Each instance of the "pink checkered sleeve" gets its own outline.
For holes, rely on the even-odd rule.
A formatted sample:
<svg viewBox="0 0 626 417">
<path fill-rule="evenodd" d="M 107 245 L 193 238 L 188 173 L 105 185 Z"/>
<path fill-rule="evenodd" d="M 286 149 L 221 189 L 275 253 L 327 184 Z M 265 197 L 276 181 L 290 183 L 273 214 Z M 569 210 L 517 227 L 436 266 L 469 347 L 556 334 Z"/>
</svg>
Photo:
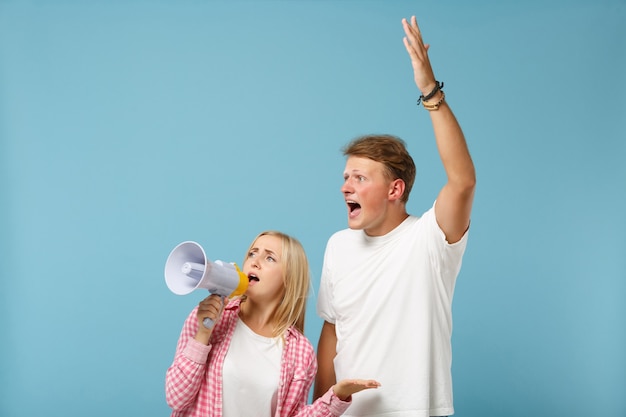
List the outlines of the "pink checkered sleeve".
<svg viewBox="0 0 626 417">
<path fill-rule="evenodd" d="M 319 398 L 311 405 L 306 407 L 312 411 L 308 414 L 298 414 L 298 416 L 339 416 L 343 414 L 351 404 L 351 401 L 343 401 L 337 397 L 331 387 L 323 396 Z"/>
<path fill-rule="evenodd" d="M 314 350 L 308 339 L 295 330 L 289 329 L 286 341 L 284 362 L 282 367 L 279 391 L 279 396 L 282 400 L 276 413 L 281 417 L 331 417 L 340 416 L 349 406 L 351 402 L 340 400 L 330 388 L 327 393 L 312 404 L 307 405 L 308 395 L 317 371 L 317 362 Z"/>
<path fill-rule="evenodd" d="M 166 400 L 169 406 L 174 410 L 174 414 L 187 408 L 196 400 L 202 383 L 205 378 L 207 364 L 207 360 L 211 347 L 197 342 L 194 338 L 198 325 L 196 311 L 197 313 L 197 306 L 187 318 L 182 328 L 173 362 L 166 372 Z"/>
</svg>

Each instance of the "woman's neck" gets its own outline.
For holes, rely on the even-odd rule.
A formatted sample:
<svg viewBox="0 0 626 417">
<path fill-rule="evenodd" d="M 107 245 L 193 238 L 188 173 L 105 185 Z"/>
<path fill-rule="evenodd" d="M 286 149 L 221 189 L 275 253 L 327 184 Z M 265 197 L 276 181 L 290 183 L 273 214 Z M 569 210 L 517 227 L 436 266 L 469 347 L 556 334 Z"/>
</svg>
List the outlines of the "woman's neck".
<svg viewBox="0 0 626 417">
<path fill-rule="evenodd" d="M 275 323 L 273 319 L 275 308 L 263 308 L 248 299 L 242 302 L 239 311 L 239 317 L 251 330 L 260 335 L 266 337 L 273 337 L 274 335 Z"/>
</svg>

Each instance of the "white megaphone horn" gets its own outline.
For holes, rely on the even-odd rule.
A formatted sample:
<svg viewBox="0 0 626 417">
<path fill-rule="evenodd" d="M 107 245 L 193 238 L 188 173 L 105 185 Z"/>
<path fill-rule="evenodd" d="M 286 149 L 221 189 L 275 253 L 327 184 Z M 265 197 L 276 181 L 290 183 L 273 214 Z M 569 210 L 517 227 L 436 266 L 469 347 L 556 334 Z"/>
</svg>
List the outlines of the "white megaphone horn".
<svg viewBox="0 0 626 417">
<path fill-rule="evenodd" d="M 197 242 L 187 241 L 181 243 L 174 248 L 169 255 L 165 267 L 165 280 L 168 287 L 172 292 L 178 295 L 185 295 L 199 288 L 207 289 L 210 293 L 230 298 L 244 294 L 247 289 L 249 281 L 247 276 L 234 264 L 219 261 L 211 262 L 206 256 L 204 250 Z M 211 319 L 205 318 L 203 322 L 205 327 L 212 328 L 214 324 Z"/>
</svg>

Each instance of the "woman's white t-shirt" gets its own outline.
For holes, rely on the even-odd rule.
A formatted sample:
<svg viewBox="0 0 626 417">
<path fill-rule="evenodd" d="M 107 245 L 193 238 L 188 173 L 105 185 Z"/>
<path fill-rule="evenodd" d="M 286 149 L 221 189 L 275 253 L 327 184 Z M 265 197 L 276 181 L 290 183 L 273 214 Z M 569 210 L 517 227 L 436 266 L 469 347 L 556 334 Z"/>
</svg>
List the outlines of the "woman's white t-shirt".
<svg viewBox="0 0 626 417">
<path fill-rule="evenodd" d="M 223 417 L 270 417 L 275 414 L 280 373 L 281 358 L 283 347 L 281 338 L 268 338 L 255 333 L 239 318 L 223 365 Z"/>
</svg>

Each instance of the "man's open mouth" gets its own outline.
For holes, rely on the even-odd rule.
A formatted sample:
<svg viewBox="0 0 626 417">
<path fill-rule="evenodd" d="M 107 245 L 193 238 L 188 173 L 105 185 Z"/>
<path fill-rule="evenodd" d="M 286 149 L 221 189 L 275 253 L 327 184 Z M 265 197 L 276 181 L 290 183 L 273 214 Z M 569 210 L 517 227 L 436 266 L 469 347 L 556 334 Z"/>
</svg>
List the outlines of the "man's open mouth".
<svg viewBox="0 0 626 417">
<path fill-rule="evenodd" d="M 346 202 L 348 206 L 349 212 L 353 212 L 361 208 L 360 204 L 357 203 L 353 201 L 346 201 Z"/>
</svg>

